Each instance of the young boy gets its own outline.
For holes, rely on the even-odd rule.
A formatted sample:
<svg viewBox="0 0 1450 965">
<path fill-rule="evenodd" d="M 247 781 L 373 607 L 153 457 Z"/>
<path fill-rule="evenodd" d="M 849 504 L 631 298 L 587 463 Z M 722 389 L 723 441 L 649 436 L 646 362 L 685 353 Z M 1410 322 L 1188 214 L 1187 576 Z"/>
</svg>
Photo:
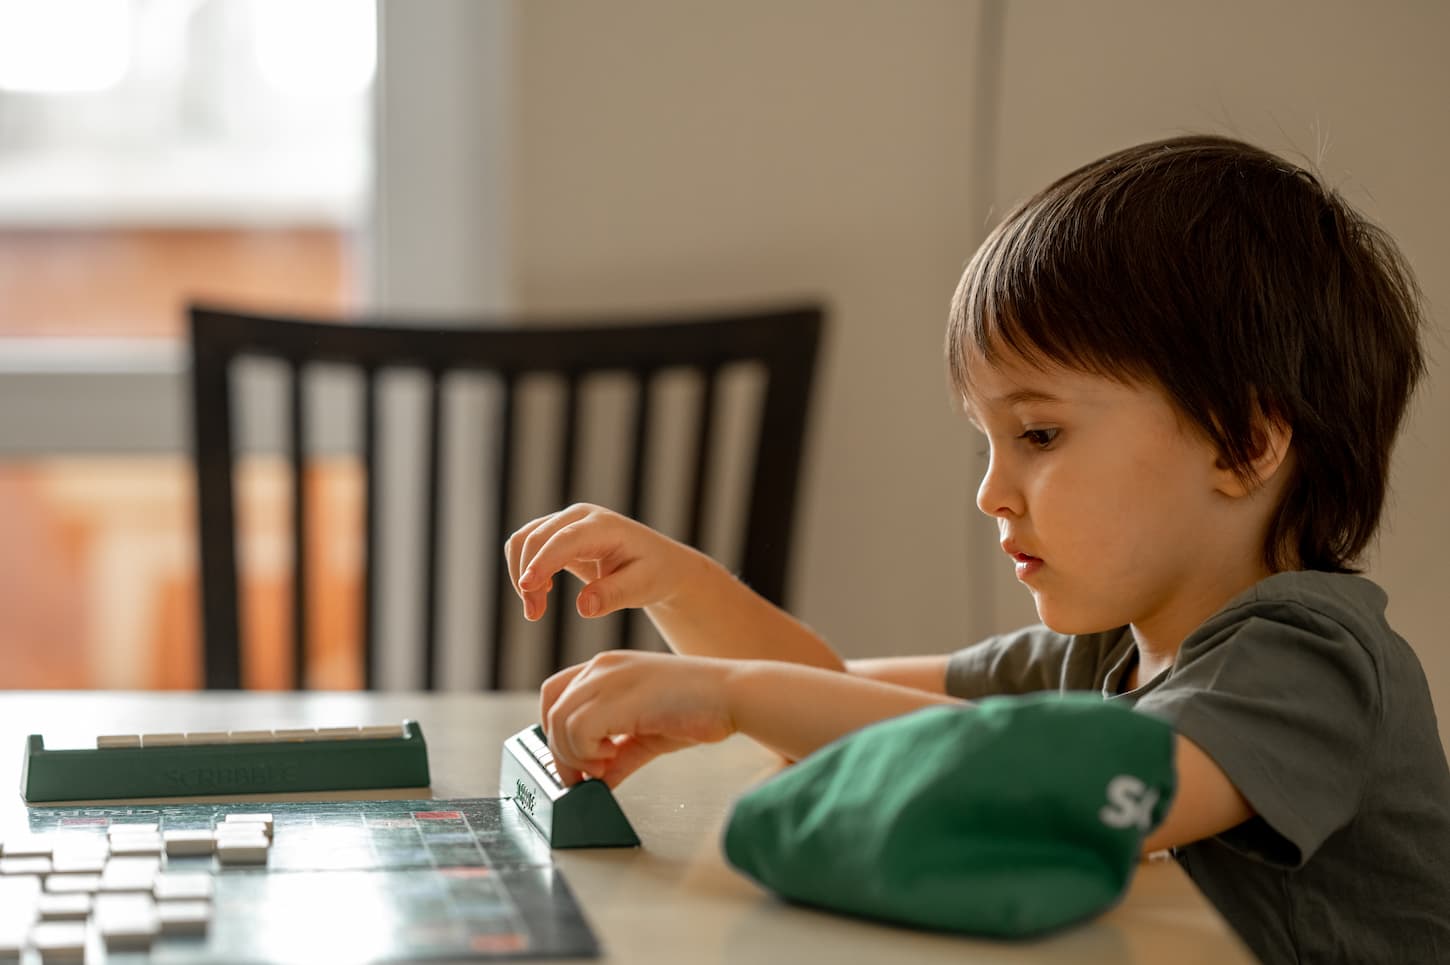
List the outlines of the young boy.
<svg viewBox="0 0 1450 965">
<path fill-rule="evenodd" d="M 992 694 L 1087 690 L 1164 718 L 1175 728 L 1178 789 L 1166 818 L 1143 842 L 1146 851 L 1168 848 L 1255 952 L 1266 961 L 1450 961 L 1450 779 L 1427 686 L 1416 656 L 1385 622 L 1385 594 L 1351 568 L 1375 533 L 1385 495 L 1391 447 L 1422 365 L 1418 289 L 1392 242 L 1312 176 L 1275 156 L 1234 140 L 1192 136 L 1129 148 L 1070 173 L 1012 212 L 971 259 L 952 305 L 947 343 L 951 379 L 991 452 L 977 506 L 998 521 L 1001 544 L 1045 623 L 946 655 L 845 662 L 812 631 L 758 597 L 712 560 L 633 521 L 585 504 L 530 522 L 509 539 L 505 554 L 527 618 L 541 617 L 554 574 L 566 569 L 586 582 L 576 604 L 585 617 L 641 606 L 677 655 L 613 651 L 551 677 L 541 689 L 541 717 L 566 781 L 587 773 L 615 784 L 657 754 L 742 732 L 794 760 L 865 724 L 927 706 Z"/>
</svg>

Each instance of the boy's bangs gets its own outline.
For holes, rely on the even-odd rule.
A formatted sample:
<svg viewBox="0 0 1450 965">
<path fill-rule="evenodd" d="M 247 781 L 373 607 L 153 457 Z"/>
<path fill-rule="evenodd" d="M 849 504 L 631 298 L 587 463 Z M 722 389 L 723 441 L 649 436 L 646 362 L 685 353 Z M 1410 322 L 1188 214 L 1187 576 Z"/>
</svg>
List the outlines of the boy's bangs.
<svg viewBox="0 0 1450 965">
<path fill-rule="evenodd" d="M 1135 340 L 1126 329 L 1127 317 L 1099 318 L 1090 293 L 1103 287 L 1079 242 L 1050 225 L 1031 201 L 1026 208 L 1013 213 L 989 236 L 968 264 L 952 300 L 947 333 L 947 355 L 953 388 L 962 395 L 970 389 L 969 361 L 974 357 L 992 366 L 1009 357 L 1040 369 L 1059 367 L 1127 382 L 1142 380 L 1151 370 L 1140 354 L 1131 350 Z"/>
</svg>

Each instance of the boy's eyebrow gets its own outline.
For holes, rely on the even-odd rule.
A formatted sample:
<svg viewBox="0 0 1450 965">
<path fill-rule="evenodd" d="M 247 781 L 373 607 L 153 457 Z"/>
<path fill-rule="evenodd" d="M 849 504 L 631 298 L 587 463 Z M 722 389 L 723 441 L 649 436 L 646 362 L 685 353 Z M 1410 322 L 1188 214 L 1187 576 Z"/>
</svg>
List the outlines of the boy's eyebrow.
<svg viewBox="0 0 1450 965">
<path fill-rule="evenodd" d="M 998 397 L 988 400 L 988 404 L 994 407 L 1008 407 L 1026 403 L 1049 402 L 1061 402 L 1061 398 L 1043 390 L 1028 388 L 1022 388 Z"/>
<path fill-rule="evenodd" d="M 1038 403 L 1055 403 L 1063 401 L 1060 397 L 1044 390 L 1033 388 L 1020 388 L 1008 393 L 985 400 L 985 406 L 990 409 L 1005 408 L 1023 404 Z M 976 407 L 967 400 L 966 407 L 969 416 L 974 412 Z"/>
</svg>

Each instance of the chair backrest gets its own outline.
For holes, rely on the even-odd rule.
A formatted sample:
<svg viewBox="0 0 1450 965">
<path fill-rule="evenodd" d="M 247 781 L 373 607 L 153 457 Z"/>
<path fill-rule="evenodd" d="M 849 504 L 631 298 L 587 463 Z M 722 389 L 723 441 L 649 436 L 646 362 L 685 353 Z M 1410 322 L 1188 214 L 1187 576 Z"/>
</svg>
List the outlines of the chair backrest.
<svg viewBox="0 0 1450 965">
<path fill-rule="evenodd" d="M 551 509 L 580 499 L 581 402 L 587 380 L 605 374 L 632 382 L 630 415 L 619 439 L 627 495 L 616 509 L 643 519 L 655 442 L 660 378 L 685 371 L 700 382 L 686 422 L 693 440 L 664 454 L 685 463 L 688 511 L 680 538 L 697 546 L 715 493 L 722 377 L 743 365 L 759 373 L 760 398 L 746 444 L 739 560 L 722 560 L 760 594 L 784 606 L 803 445 L 823 313 L 816 305 L 728 315 L 602 320 L 592 324 L 492 324 L 486 319 L 471 327 L 304 320 L 194 306 L 190 310 L 193 436 L 198 501 L 204 685 L 218 690 L 243 686 L 234 487 L 236 360 L 253 357 L 281 361 L 291 499 L 291 621 L 293 686 L 303 690 L 308 684 L 308 501 L 303 479 L 313 433 L 303 385 L 318 369 L 351 368 L 362 384 L 357 407 L 364 491 L 361 638 L 363 687 L 378 687 L 379 514 L 386 477 L 379 473 L 380 437 L 391 423 L 380 418 L 383 376 L 399 369 L 420 374 L 427 386 L 426 419 L 420 619 L 421 687 L 439 688 L 440 534 L 455 538 L 441 511 L 445 444 L 458 430 L 443 431 L 445 379 L 467 378 L 491 384 L 498 400 L 491 421 L 479 429 L 483 445 L 492 449 L 492 503 L 483 535 L 484 551 L 501 561 L 504 540 L 521 523 L 515 469 L 523 443 L 547 443 L 555 467 Z M 489 650 L 480 679 L 466 685 L 498 689 L 509 682 L 504 631 L 516 617 L 506 568 L 494 565 L 477 591 L 487 602 L 481 645 Z M 541 432 L 520 424 L 520 390 L 528 379 L 543 376 L 563 390 L 556 425 Z M 546 672 L 565 665 L 574 613 L 570 595 L 555 591 Z M 630 646 L 631 615 L 620 614 L 614 646 Z"/>
</svg>

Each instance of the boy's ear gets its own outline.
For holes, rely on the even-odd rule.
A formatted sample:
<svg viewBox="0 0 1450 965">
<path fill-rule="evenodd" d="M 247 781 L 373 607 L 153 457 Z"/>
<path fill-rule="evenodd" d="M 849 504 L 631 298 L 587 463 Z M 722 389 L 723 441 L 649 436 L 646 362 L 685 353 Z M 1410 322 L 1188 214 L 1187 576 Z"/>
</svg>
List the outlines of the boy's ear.
<svg viewBox="0 0 1450 965">
<path fill-rule="evenodd" d="M 1221 456 L 1216 461 L 1216 470 L 1220 473 L 1216 488 L 1226 495 L 1236 498 L 1247 496 L 1269 485 L 1287 464 L 1292 436 L 1292 427 L 1281 417 L 1260 414 L 1254 421 L 1252 458 L 1244 475 L 1235 472 Z"/>
</svg>

